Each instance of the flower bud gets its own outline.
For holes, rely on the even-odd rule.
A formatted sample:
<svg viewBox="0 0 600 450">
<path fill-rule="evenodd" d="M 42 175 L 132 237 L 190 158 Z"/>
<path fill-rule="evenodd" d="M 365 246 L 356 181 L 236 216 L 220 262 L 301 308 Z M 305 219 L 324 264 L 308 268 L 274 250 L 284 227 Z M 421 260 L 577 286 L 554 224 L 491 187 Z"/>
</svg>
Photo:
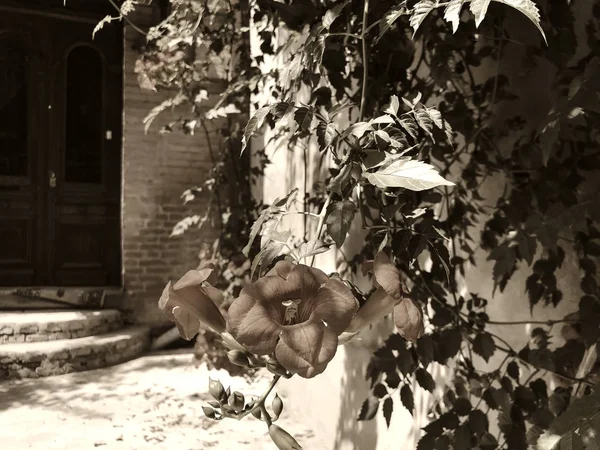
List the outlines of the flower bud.
<svg viewBox="0 0 600 450">
<path fill-rule="evenodd" d="M 246 350 L 241 344 L 240 344 L 236 341 L 230 333 L 224 332 L 222 334 L 221 332 L 221 337 L 225 346 L 231 350 L 247 351 Z"/>
<path fill-rule="evenodd" d="M 270 358 L 266 363 L 266 368 L 272 373 L 276 375 L 284 376 L 285 377 L 287 376 L 287 372 L 285 368 L 275 359 L 274 358 Z"/>
<path fill-rule="evenodd" d="M 279 450 L 302 450 L 302 448 L 296 440 L 288 433 L 277 425 L 273 424 L 269 426 L 269 434 L 272 440 L 275 444 Z"/>
<path fill-rule="evenodd" d="M 275 397 L 272 402 L 272 408 L 277 419 L 279 417 L 283 409 L 283 403 L 280 397 L 276 394 Z"/>
<path fill-rule="evenodd" d="M 244 407 L 245 399 L 243 394 L 237 391 L 235 391 L 229 396 L 228 403 L 236 412 L 237 412 L 241 411 Z"/>
<path fill-rule="evenodd" d="M 260 408 L 254 409 L 251 413 L 255 418 L 261 420 L 262 414 L 262 410 L 261 412 Z"/>
<path fill-rule="evenodd" d="M 216 401 L 208 401 L 207 403 L 212 407 L 216 409 L 220 408 L 220 403 Z"/>
<path fill-rule="evenodd" d="M 215 411 L 215 410 L 210 407 L 206 406 L 202 406 L 203 411 L 206 417 L 210 419 L 215 419 L 216 416 Z"/>
<path fill-rule="evenodd" d="M 238 350 L 230 350 L 227 354 L 227 355 L 229 359 L 232 363 L 242 367 L 248 367 L 250 366 L 250 362 L 248 357 L 245 353 L 245 352 Z"/>
<path fill-rule="evenodd" d="M 220 402 L 224 401 L 226 397 L 225 396 L 225 390 L 222 384 L 219 380 L 209 379 L 209 392 L 213 397 L 216 400 Z"/>
</svg>

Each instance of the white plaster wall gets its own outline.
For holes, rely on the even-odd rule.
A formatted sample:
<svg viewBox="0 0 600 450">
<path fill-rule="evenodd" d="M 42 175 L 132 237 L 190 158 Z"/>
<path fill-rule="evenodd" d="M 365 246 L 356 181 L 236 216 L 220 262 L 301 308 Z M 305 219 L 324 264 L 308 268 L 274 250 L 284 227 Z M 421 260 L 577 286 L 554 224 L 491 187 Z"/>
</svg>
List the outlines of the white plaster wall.
<svg viewBox="0 0 600 450">
<path fill-rule="evenodd" d="M 325 450 L 386 450 L 415 449 L 420 433 L 420 428 L 427 423 L 425 413 L 432 396 L 415 387 L 416 418 L 412 417 L 401 405 L 399 394 L 394 394 L 395 409 L 389 430 L 380 412 L 375 420 L 368 422 L 356 422 L 361 405 L 369 391 L 364 375 L 371 354 L 394 328 L 388 319 L 374 329 L 362 333 L 362 339 L 338 348 L 337 354 L 324 373 L 310 380 L 295 377 L 281 383 L 278 387 L 294 403 L 302 406 L 303 415 L 296 420 L 308 424 L 329 446 Z M 498 109 L 499 121 L 517 111 L 535 122 L 544 118 L 552 102 L 552 84 L 554 73 L 547 67 L 541 67 L 526 77 L 519 76 L 513 69 L 519 66 L 522 56 L 520 46 L 508 43 L 499 69 L 509 75 L 520 100 L 503 105 Z M 266 171 L 262 191 L 255 192 L 267 202 L 285 194 L 295 187 L 302 188 L 305 167 L 301 152 L 290 152 L 281 145 L 267 145 L 267 151 L 273 163 Z M 525 267 L 516 274 L 503 293 L 497 293 L 487 312 L 493 321 L 531 320 L 528 301 L 524 288 L 530 269 Z M 576 309 L 580 295 L 578 274 L 574 257 L 568 254 L 560 274 L 559 285 L 565 296 L 558 308 L 536 307 L 533 314 L 537 320 L 560 318 Z M 467 270 L 464 286 L 470 292 L 477 292 L 489 298 L 492 291 L 492 262 L 486 262 L 486 253 L 478 252 L 477 265 Z M 535 28 L 516 12 L 508 16 L 507 24 L 514 40 L 537 39 Z M 505 327 L 491 327 L 490 330 L 500 335 L 516 348 L 524 346 L 528 339 L 529 325 Z M 359 224 L 355 223 L 343 252 L 350 258 L 363 243 Z M 493 200 L 502 192 L 504 184 L 501 179 L 493 178 L 482 187 L 482 195 Z M 336 255 L 331 251 L 317 258 L 317 266 L 327 272 L 336 271 Z M 577 17 L 579 22 L 589 16 L 589 4 L 577 3 Z M 447 368 L 436 366 L 432 370 L 434 376 L 442 385 Z M 492 67 L 482 67 L 476 76 L 487 78 L 496 72 L 496 64 Z M 489 363 L 488 367 L 497 367 L 505 355 L 497 352 Z M 269 136 L 254 139 L 253 145 L 262 147 Z M 516 135 L 499 144 L 508 151 Z M 292 226 L 300 233 L 303 229 L 299 221 Z M 309 174 L 315 165 L 308 167 Z M 482 368 L 486 364 L 479 359 Z"/>
</svg>

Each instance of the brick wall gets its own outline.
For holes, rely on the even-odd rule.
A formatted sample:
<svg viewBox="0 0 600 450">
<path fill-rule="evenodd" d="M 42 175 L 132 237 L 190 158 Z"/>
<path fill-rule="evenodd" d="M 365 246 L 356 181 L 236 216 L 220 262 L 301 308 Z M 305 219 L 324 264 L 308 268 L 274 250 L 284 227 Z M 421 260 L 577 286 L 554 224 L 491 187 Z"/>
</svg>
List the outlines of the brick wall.
<svg viewBox="0 0 600 450">
<path fill-rule="evenodd" d="M 133 48 L 143 37 L 130 26 L 125 28 L 124 72 L 123 165 L 122 206 L 123 279 L 126 295 L 123 308 L 130 311 L 128 319 L 133 322 L 159 326 L 166 323 L 164 316 L 157 308 L 157 301 L 167 281 L 179 277 L 188 270 L 197 266 L 197 256 L 202 240 L 212 240 L 216 233 L 207 223 L 200 232 L 194 230 L 178 237 L 169 238 L 173 226 L 180 220 L 190 214 L 204 214 L 207 207 L 207 199 L 198 199 L 184 207 L 180 196 L 185 189 L 202 184 L 211 166 L 210 153 L 203 133 L 199 132 L 196 136 L 186 136 L 179 132 L 163 135 L 157 132 L 170 117 L 159 117 L 148 132 L 144 133 L 143 119 L 152 108 L 170 96 L 141 90 L 138 85 L 134 68 L 137 53 Z M 138 25 L 147 27 L 154 19 L 151 7 L 138 6 L 131 20 Z M 216 123 L 211 126 L 211 142 L 217 141 L 216 129 L 220 125 Z"/>
</svg>

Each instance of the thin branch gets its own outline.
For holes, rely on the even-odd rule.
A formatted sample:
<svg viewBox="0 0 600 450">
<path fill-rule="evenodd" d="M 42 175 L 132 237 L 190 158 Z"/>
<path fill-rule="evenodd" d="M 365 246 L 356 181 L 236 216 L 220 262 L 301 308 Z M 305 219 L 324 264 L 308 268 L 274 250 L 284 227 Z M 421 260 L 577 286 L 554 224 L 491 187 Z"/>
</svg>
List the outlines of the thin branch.
<svg viewBox="0 0 600 450">
<path fill-rule="evenodd" d="M 238 420 L 240 420 L 255 411 L 259 409 L 263 406 L 264 408 L 264 402 L 277 383 L 281 379 L 281 375 L 275 375 L 273 379 L 269 385 L 266 390 L 261 396 L 253 408 L 236 416 L 232 416 Z"/>
<path fill-rule="evenodd" d="M 530 320 L 531 321 L 526 320 L 518 321 L 486 321 L 486 324 L 499 325 L 516 325 L 537 324 L 551 326 L 560 323 L 570 323 L 577 322 L 577 319 L 569 319 L 566 318 L 562 319 L 542 321 Z"/>
<path fill-rule="evenodd" d="M 500 68 L 504 43 L 503 36 L 500 41 L 497 59 L 496 67 L 496 71 L 494 79 L 494 83 L 493 92 L 491 100 L 491 106 L 495 105 L 498 89 Z"/>
<path fill-rule="evenodd" d="M 127 15 L 122 15 L 120 7 L 113 1 L 115 0 L 108 0 L 111 5 L 119 12 L 119 17 L 120 19 L 124 19 L 134 30 L 141 34 L 145 36 L 147 36 L 147 32 L 146 32 L 140 28 L 127 17 Z"/>
<path fill-rule="evenodd" d="M 363 75 L 361 95 L 361 100 L 359 116 L 359 122 L 363 120 L 364 115 L 364 111 L 366 100 L 366 92 L 368 73 L 367 46 L 366 41 L 367 25 L 369 6 L 369 0 L 365 0 L 364 5 L 363 13 L 362 32 L 362 47 L 363 69 Z"/>
<path fill-rule="evenodd" d="M 317 240 L 319 239 L 322 233 L 325 221 L 327 210 L 332 199 L 333 194 L 334 193 L 330 192 L 322 208 L 320 215 L 315 238 Z M 314 265 L 316 255 L 312 255 L 310 266 Z"/>
</svg>

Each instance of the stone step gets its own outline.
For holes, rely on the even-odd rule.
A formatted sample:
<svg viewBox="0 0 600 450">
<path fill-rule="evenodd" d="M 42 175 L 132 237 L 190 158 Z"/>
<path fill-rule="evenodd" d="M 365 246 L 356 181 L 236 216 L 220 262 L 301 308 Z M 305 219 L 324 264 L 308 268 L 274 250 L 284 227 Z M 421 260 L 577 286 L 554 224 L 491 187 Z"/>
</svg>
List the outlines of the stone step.
<svg viewBox="0 0 600 450">
<path fill-rule="evenodd" d="M 107 333 L 123 327 L 123 319 L 120 311 L 109 309 L 104 310 L 85 311 L 64 310 L 24 311 L 16 312 L 0 312 L 0 345 L 16 343 L 51 341 L 63 339 L 72 339 Z"/>
<path fill-rule="evenodd" d="M 150 340 L 150 330 L 146 327 L 135 326 L 104 334 L 79 338 L 41 342 L 17 343 L 7 344 L 0 346 L 0 379 L 23 378 L 34 378 L 99 368 L 121 363 L 139 356 L 149 348 Z"/>
</svg>

